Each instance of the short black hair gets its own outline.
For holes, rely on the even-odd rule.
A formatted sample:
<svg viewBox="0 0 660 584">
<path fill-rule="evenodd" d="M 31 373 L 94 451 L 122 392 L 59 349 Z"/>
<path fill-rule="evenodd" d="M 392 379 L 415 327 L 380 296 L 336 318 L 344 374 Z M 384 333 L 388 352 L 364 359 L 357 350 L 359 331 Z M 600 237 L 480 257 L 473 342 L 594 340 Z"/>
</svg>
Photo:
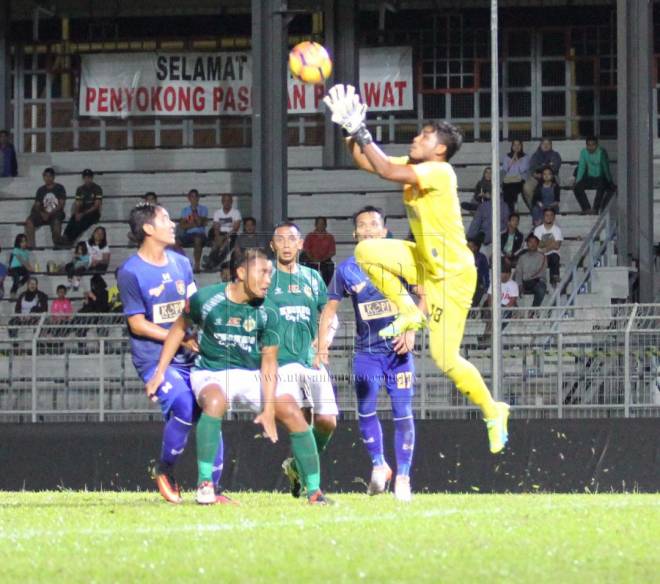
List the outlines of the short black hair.
<svg viewBox="0 0 660 584">
<path fill-rule="evenodd" d="M 67 289 L 68 288 L 64 285 L 61 284 L 57 286 L 56 291 L 57 292 L 59 292 L 62 288 L 65 292 Z"/>
<path fill-rule="evenodd" d="M 230 275 L 232 281 L 237 279 L 237 270 L 239 267 L 246 266 L 253 261 L 260 258 L 268 260 L 269 258 L 266 252 L 260 248 L 250 248 L 242 249 L 237 247 L 232 251 L 229 263 Z"/>
<path fill-rule="evenodd" d="M 537 240 L 537 242 L 540 242 L 540 239 L 532 232 L 530 233 L 529 233 L 526 239 L 526 241 L 528 241 L 533 238 Z"/>
<path fill-rule="evenodd" d="M 295 228 L 302 237 L 302 232 L 300 228 L 295 222 L 289 220 L 285 220 L 280 222 L 274 226 L 273 233 L 278 229 L 284 227 L 288 227 Z"/>
<path fill-rule="evenodd" d="M 149 191 L 144 194 L 142 198 L 143 198 L 145 201 L 148 197 L 153 196 L 157 202 L 158 198 L 158 197 L 156 193 L 152 191 Z"/>
<path fill-rule="evenodd" d="M 42 175 L 49 174 L 55 176 L 55 171 L 53 167 L 48 167 L 44 169 Z"/>
<path fill-rule="evenodd" d="M 436 133 L 440 142 L 446 146 L 445 160 L 448 161 L 453 157 L 455 153 L 459 151 L 463 142 L 463 135 L 460 129 L 452 124 L 444 120 L 438 121 L 432 120 L 424 123 L 424 127 L 432 127 Z"/>
<path fill-rule="evenodd" d="M 590 135 L 586 137 L 586 142 L 593 142 L 598 143 L 599 141 L 598 137 L 594 135 Z"/>
<path fill-rule="evenodd" d="M 199 191 L 195 188 L 193 188 L 189 190 L 188 195 L 195 193 L 198 197 L 199 195 Z"/>
<path fill-rule="evenodd" d="M 326 223 L 326 227 L 328 222 L 327 217 L 323 216 L 317 216 L 314 221 L 314 224 L 317 225 L 320 220 L 322 220 Z"/>
<path fill-rule="evenodd" d="M 482 241 L 481 238 L 477 237 L 472 237 L 474 238 L 468 238 L 467 242 L 470 243 L 472 243 L 477 246 L 477 250 L 481 250 L 480 249 L 482 245 Z"/>
<path fill-rule="evenodd" d="M 129 220 L 130 234 L 132 239 L 139 245 L 143 243 L 146 237 L 144 229 L 144 224 L 152 224 L 157 211 L 161 207 L 147 202 L 140 202 L 130 211 Z"/>
<path fill-rule="evenodd" d="M 380 215 L 382 219 L 384 226 L 386 223 L 387 217 L 381 208 L 371 205 L 366 205 L 353 214 L 353 218 L 352 216 L 354 227 L 358 226 L 357 225 L 357 219 L 361 214 L 368 213 L 376 213 Z"/>
<path fill-rule="evenodd" d="M 556 210 L 552 207 L 547 207 L 543 209 L 544 214 L 546 212 L 552 212 L 556 217 Z"/>
<path fill-rule="evenodd" d="M 251 216 L 248 216 L 243 218 L 243 224 L 245 224 L 247 222 L 251 222 L 255 224 L 256 226 L 257 222 L 255 218 Z"/>
<path fill-rule="evenodd" d="M 515 212 L 514 212 L 509 215 L 509 219 L 516 217 L 520 220 L 520 216 L 519 213 Z"/>
<path fill-rule="evenodd" d="M 501 257 L 501 273 L 506 273 L 510 274 L 512 271 L 512 263 L 509 258 L 505 257 Z"/>
</svg>

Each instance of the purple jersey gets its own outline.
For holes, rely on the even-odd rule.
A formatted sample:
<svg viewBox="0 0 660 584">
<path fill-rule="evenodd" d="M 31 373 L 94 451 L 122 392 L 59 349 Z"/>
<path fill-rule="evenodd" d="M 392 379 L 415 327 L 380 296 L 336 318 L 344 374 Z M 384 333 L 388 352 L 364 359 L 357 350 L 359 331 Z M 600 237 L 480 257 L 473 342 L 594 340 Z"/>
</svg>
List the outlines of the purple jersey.
<svg viewBox="0 0 660 584">
<path fill-rule="evenodd" d="M 378 332 L 393 321 L 396 316 L 396 308 L 381 293 L 372 283 L 369 278 L 361 269 L 357 263 L 353 255 L 338 265 L 333 278 L 328 288 L 328 300 L 338 300 L 350 296 L 352 301 L 356 320 L 356 352 L 379 353 L 392 353 L 391 341 L 378 337 Z"/>
<path fill-rule="evenodd" d="M 187 300 L 197 291 L 190 263 L 187 258 L 171 251 L 165 251 L 168 262 L 165 266 L 156 266 L 145 261 L 137 254 L 125 261 L 118 273 L 118 285 L 125 315 L 128 317 L 137 314 L 144 314 L 147 320 L 168 329 L 184 310 Z M 163 343 L 133 334 L 129 329 L 133 364 L 140 375 L 144 375 L 158 363 Z M 180 348 L 172 362 L 172 366 L 191 367 L 194 360 L 194 354 Z"/>
</svg>

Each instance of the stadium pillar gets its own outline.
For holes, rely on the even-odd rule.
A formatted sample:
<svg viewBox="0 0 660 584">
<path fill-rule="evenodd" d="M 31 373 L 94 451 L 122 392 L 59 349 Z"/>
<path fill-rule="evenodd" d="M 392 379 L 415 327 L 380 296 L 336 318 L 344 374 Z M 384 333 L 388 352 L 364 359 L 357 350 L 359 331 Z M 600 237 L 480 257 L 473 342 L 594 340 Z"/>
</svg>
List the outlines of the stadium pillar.
<svg viewBox="0 0 660 584">
<path fill-rule="evenodd" d="M 262 232 L 272 233 L 274 225 L 287 217 L 287 81 L 286 75 L 287 67 L 288 20 L 286 0 L 252 0 L 253 102 L 252 125 L 252 212 Z"/>
<path fill-rule="evenodd" d="M 637 264 L 639 272 L 639 302 L 654 302 L 653 227 L 653 126 L 652 122 L 653 102 L 652 86 L 653 74 L 653 2 L 646 0 L 617 0 L 617 24 L 618 140 L 617 146 L 618 160 L 617 173 L 618 191 L 617 204 L 618 226 L 618 260 L 620 265 Z"/>
<path fill-rule="evenodd" d="M 6 128 L 10 128 L 12 119 L 11 102 L 11 62 L 9 38 L 10 34 L 10 1 L 4 1 L 0 3 L 0 129 Z"/>
<path fill-rule="evenodd" d="M 325 36 L 324 42 L 333 59 L 333 83 L 351 84 L 359 88 L 359 54 L 357 36 L 358 12 L 356 0 L 324 0 Z M 339 128 L 332 122 L 328 113 L 325 119 L 325 129 L 323 155 L 323 166 L 328 167 L 337 167 L 353 166 L 353 162 L 346 147 L 344 139 Z"/>
</svg>

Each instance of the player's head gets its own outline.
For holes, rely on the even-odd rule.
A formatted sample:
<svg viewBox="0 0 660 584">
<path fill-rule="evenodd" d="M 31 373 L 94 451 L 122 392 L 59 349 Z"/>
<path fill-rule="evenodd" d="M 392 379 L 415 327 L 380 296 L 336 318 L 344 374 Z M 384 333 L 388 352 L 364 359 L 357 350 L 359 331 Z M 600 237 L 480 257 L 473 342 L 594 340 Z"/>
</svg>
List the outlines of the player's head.
<svg viewBox="0 0 660 584">
<path fill-rule="evenodd" d="M 368 239 L 385 238 L 387 233 L 387 228 L 385 227 L 386 217 L 383 211 L 379 208 L 374 206 L 368 205 L 359 210 L 353 215 L 354 231 L 354 238 L 359 242 Z"/>
<path fill-rule="evenodd" d="M 298 255 L 302 249 L 304 242 L 299 227 L 293 222 L 289 221 L 285 221 L 278 224 L 274 230 L 271 242 L 271 248 L 275 254 L 278 263 L 285 265 L 289 265 L 296 262 Z"/>
<path fill-rule="evenodd" d="M 196 206 L 199 202 L 199 191 L 196 189 L 191 189 L 188 193 L 187 197 L 191 205 Z"/>
<path fill-rule="evenodd" d="M 421 132 L 414 138 L 409 152 L 410 158 L 416 161 L 449 161 L 460 148 L 463 140 L 463 136 L 460 130 L 455 126 L 445 121 L 429 121 L 424 123 Z"/>
<path fill-rule="evenodd" d="M 555 210 L 552 208 L 546 208 L 544 211 L 543 217 L 544 221 L 544 224 L 548 225 L 552 225 L 554 223 L 556 214 Z"/>
<path fill-rule="evenodd" d="M 244 250 L 239 248 L 235 248 L 231 255 L 230 264 L 231 277 L 233 282 L 242 285 L 243 291 L 250 301 L 255 301 L 264 300 L 271 282 L 272 270 L 272 264 L 267 255 L 263 250 L 256 248 L 248 248 Z"/>
<path fill-rule="evenodd" d="M 175 240 L 175 225 L 170 219 L 169 215 L 166 209 L 160 206 L 143 202 L 135 206 L 131 211 L 129 218 L 129 223 L 132 239 L 141 246 L 148 241 L 165 246 L 174 244 Z"/>
</svg>

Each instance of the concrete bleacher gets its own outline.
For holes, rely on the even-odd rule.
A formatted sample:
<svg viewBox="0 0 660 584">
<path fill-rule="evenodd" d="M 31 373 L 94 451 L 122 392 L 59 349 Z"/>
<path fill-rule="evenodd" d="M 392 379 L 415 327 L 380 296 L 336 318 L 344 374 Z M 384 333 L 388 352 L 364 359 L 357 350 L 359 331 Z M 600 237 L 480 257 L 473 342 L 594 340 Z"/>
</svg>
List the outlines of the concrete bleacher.
<svg viewBox="0 0 660 584">
<path fill-rule="evenodd" d="M 76 188 L 81 183 L 80 170 L 89 166 L 97 172 L 96 180 L 104 189 L 103 217 L 100 224 L 106 227 L 112 254 L 111 266 L 106 278 L 110 286 L 114 282 L 113 269 L 136 250 L 128 243 L 126 218 L 131 208 L 145 191 L 157 191 L 161 203 L 177 218 L 187 202 L 185 195 L 190 188 L 197 188 L 203 195 L 201 203 L 209 207 L 210 215 L 221 205 L 217 193 L 230 192 L 235 194 L 238 206 L 245 215 L 250 213 L 250 151 L 245 149 L 217 150 L 162 150 L 127 152 L 88 152 L 21 155 L 19 161 L 20 177 L 0 180 L 0 244 L 3 248 L 2 261 L 6 263 L 15 234 L 23 232 L 22 223 L 29 212 L 36 189 L 42 184 L 41 173 L 44 167 L 53 166 L 58 174 L 57 181 L 64 185 L 68 192 L 67 213 Z M 351 214 L 369 203 L 381 207 L 389 214 L 388 226 L 397 238 L 405 238 L 408 230 L 399 187 L 376 176 L 353 169 L 321 170 L 322 154 L 320 147 L 289 148 L 288 215 L 299 223 L 304 233 L 312 230 L 314 216 L 325 215 L 329 220 L 328 230 L 337 238 L 337 262 L 349 256 L 353 248 Z M 566 240 L 562 248 L 562 263 L 568 263 L 597 218 L 581 215 L 572 191 L 563 189 L 559 224 Z M 470 200 L 475 183 L 481 178 L 483 167 L 489 164 L 490 149 L 488 144 L 466 144 L 453 161 L 458 176 L 461 200 Z M 33 253 L 43 271 L 50 260 L 63 265 L 71 259 L 71 250 L 53 250 L 49 228 L 43 227 L 37 233 L 37 250 Z M 565 162 L 560 176 L 563 185 L 570 185 L 573 170 L 584 142 L 554 142 Z M 40 274 L 40 288 L 53 298 L 57 284 L 67 282 L 62 274 Z M 5 281 L 5 301 L 0 302 L 0 314 L 7 314 L 14 309 L 8 297 L 10 283 Z M 531 220 L 523 204 L 519 202 L 519 209 L 523 210 L 520 229 L 525 233 L 531 228 Z M 660 187 L 654 190 L 656 224 L 660 224 Z M 217 274 L 203 273 L 197 278 L 200 285 L 217 281 Z M 612 160 L 615 167 L 615 143 L 604 142 Z M 406 145 L 386 147 L 388 153 L 404 153 Z M 78 292 L 71 295 L 78 303 L 82 294 Z M 472 217 L 466 214 L 464 220 L 466 229 Z M 660 178 L 660 160 L 655 164 Z M 530 154 L 532 145 L 526 146 Z"/>
</svg>

